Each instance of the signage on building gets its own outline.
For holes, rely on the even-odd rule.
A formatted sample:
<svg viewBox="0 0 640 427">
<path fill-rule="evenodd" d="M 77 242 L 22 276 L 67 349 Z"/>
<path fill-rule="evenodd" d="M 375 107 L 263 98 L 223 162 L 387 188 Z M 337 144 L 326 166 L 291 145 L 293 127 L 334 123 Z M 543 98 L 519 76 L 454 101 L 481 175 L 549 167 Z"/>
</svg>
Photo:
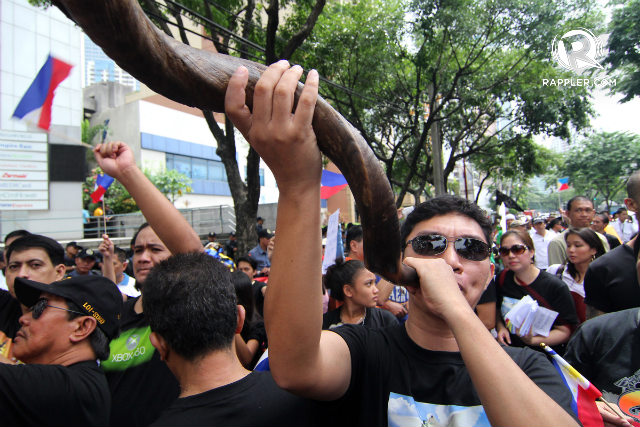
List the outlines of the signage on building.
<svg viewBox="0 0 640 427">
<path fill-rule="evenodd" d="M 25 132 L 0 131 L 0 210 L 48 210 L 49 202 L 47 139 L 46 134 Z"/>
</svg>

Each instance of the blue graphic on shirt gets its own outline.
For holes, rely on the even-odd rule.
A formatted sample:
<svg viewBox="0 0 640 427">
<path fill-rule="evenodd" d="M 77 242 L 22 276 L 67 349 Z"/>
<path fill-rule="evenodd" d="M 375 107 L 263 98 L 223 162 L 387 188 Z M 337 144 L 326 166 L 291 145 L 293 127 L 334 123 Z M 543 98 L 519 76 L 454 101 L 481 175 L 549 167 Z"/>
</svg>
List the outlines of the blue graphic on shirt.
<svg viewBox="0 0 640 427">
<path fill-rule="evenodd" d="M 390 392 L 388 407 L 388 425 L 391 427 L 409 426 L 418 427 L 435 426 L 468 427 L 489 427 L 491 426 L 482 405 L 470 406 L 444 405 L 416 402 L 413 397 Z"/>
</svg>

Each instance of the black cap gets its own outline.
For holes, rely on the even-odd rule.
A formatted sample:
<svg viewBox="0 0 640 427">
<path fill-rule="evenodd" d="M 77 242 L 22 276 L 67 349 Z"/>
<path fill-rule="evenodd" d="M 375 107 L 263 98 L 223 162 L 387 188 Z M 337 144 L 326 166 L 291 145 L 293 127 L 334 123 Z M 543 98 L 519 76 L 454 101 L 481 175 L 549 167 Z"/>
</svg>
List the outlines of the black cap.
<svg viewBox="0 0 640 427">
<path fill-rule="evenodd" d="M 258 216 L 256 220 L 257 221 L 261 221 L 262 220 L 263 222 L 264 219 L 262 217 Z"/>
<path fill-rule="evenodd" d="M 62 297 L 74 303 L 83 311 L 96 319 L 98 327 L 111 339 L 118 335 L 120 327 L 120 315 L 123 303 L 121 293 L 113 282 L 105 277 L 93 275 L 75 276 L 48 284 L 33 281 L 22 278 L 16 278 L 14 286 L 17 300 L 27 307 L 32 307 L 40 298 L 41 293 L 44 292 Z"/>
<path fill-rule="evenodd" d="M 83 249 L 75 256 L 78 258 L 92 258 L 95 260 L 99 259 L 98 258 L 98 252 L 92 249 Z"/>
<path fill-rule="evenodd" d="M 265 238 L 269 239 L 273 236 L 272 235 L 267 229 L 263 229 L 259 231 L 258 232 L 258 238 Z"/>
<path fill-rule="evenodd" d="M 216 233 L 212 231 L 213 232 L 209 232 L 208 235 L 210 237 L 216 237 Z"/>
</svg>

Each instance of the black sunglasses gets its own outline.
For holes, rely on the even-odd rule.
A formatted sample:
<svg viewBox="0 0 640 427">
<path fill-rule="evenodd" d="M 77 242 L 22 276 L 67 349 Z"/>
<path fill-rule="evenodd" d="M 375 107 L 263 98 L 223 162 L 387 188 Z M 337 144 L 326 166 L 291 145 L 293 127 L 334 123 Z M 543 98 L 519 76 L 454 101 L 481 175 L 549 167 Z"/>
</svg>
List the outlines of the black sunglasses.
<svg viewBox="0 0 640 427">
<path fill-rule="evenodd" d="M 521 244 L 516 244 L 509 247 L 502 247 L 502 245 L 499 249 L 499 254 L 502 256 L 508 256 L 510 252 L 517 256 L 517 255 L 521 255 L 529 248 L 525 245 Z"/>
<path fill-rule="evenodd" d="M 424 235 L 419 235 L 406 242 L 405 247 L 411 243 L 413 251 L 420 255 L 427 256 L 438 256 L 445 252 L 450 241 L 444 236 L 436 234 L 426 234 Z M 454 240 L 454 248 L 457 254 L 466 259 L 473 261 L 481 261 L 489 257 L 490 251 L 489 245 L 479 239 L 467 237 L 461 237 Z"/>
<path fill-rule="evenodd" d="M 84 316 L 86 316 L 89 314 L 75 311 L 60 307 L 54 306 L 48 304 L 48 300 L 46 298 L 42 298 L 35 303 L 30 309 L 33 319 L 37 319 L 43 314 L 44 310 L 48 307 L 66 311 Z"/>
</svg>

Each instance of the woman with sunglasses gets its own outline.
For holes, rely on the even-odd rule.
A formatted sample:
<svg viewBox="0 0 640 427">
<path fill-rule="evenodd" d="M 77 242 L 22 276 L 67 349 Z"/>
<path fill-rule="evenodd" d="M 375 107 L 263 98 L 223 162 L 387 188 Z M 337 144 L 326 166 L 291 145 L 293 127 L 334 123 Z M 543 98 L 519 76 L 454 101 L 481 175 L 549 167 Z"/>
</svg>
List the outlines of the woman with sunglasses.
<svg viewBox="0 0 640 427">
<path fill-rule="evenodd" d="M 588 267 L 592 261 L 605 253 L 602 242 L 594 230 L 587 228 L 572 228 L 566 233 L 564 237 L 567 244 L 567 250 L 568 260 L 563 264 L 555 264 L 548 267 L 547 272 L 554 275 L 562 280 L 567 286 L 570 291 L 574 301 L 577 314 L 580 324 L 586 320 L 586 306 L 584 302 L 585 293 L 583 281 Z"/>
<path fill-rule="evenodd" d="M 378 300 L 378 290 L 375 282 L 376 276 L 366 268 L 362 262 L 357 260 L 350 260 L 346 262 L 341 261 L 328 268 L 324 278 L 325 287 L 330 290 L 332 297 L 344 303 L 340 307 L 323 314 L 323 329 L 332 329 L 345 324 L 351 324 L 362 325 L 371 329 L 375 329 L 398 324 L 396 317 L 388 311 L 376 307 Z"/>
<path fill-rule="evenodd" d="M 500 309 L 496 326 L 499 342 L 504 345 L 523 346 L 527 345 L 537 349 L 540 343 L 545 343 L 561 351 L 563 346 L 569 340 L 572 329 L 578 322 L 573 300 L 567 287 L 560 279 L 537 268 L 534 263 L 535 253 L 530 235 L 526 232 L 518 230 L 512 230 L 504 234 L 502 238 L 499 253 L 506 269 L 497 277 L 497 299 Z M 541 306 L 558 313 L 548 336 L 532 335 L 520 336 L 509 331 L 505 324 L 504 317 L 517 302 L 527 295 L 534 299 Z"/>
</svg>

